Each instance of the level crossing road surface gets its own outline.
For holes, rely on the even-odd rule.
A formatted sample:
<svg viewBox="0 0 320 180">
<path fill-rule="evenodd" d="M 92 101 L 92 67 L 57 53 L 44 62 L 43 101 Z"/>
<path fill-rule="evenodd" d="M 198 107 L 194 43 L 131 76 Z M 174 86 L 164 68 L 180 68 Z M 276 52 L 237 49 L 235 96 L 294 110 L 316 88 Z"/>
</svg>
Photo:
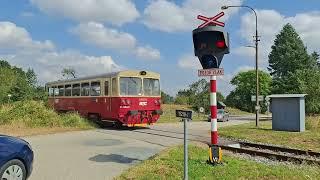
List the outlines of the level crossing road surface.
<svg viewBox="0 0 320 180">
<path fill-rule="evenodd" d="M 111 128 L 107 129 L 96 129 L 92 130 L 62 133 L 50 135 L 43 135 L 28 137 L 23 138 L 30 142 L 35 154 L 34 169 L 29 180 L 101 180 L 110 179 L 121 174 L 125 170 L 133 165 L 149 158 L 164 149 L 171 146 L 183 143 L 183 122 L 179 123 L 165 124 L 157 124 L 148 128 L 124 129 L 120 130 Z M 210 141 L 210 122 L 189 122 L 189 139 L 197 141 Z M 240 124 L 250 122 L 243 120 L 230 120 L 232 121 L 218 123 L 218 127 Z"/>
</svg>

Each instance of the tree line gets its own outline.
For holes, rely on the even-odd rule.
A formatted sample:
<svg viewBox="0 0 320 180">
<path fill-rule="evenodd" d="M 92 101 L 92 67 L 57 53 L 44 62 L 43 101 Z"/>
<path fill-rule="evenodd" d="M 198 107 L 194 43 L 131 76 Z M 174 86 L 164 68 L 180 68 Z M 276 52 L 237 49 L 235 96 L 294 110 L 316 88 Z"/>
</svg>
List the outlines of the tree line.
<svg viewBox="0 0 320 180">
<path fill-rule="evenodd" d="M 47 96 L 44 87 L 38 85 L 38 81 L 35 73 L 31 68 L 25 71 L 21 68 L 15 66 L 11 66 L 8 62 L 4 60 L 0 60 L 0 77 L 1 81 L 0 86 L 0 104 L 17 101 L 28 100 L 46 100 Z"/>
</svg>

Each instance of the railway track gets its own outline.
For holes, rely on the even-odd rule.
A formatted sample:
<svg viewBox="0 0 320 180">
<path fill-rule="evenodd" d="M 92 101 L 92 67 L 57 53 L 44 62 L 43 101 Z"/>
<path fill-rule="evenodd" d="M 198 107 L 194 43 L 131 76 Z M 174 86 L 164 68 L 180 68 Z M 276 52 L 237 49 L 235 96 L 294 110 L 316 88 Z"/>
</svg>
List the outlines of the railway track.
<svg viewBox="0 0 320 180">
<path fill-rule="evenodd" d="M 302 164 L 303 163 L 320 165 L 320 153 L 318 152 L 301 150 L 299 149 L 295 149 L 268 145 L 252 143 L 244 142 L 237 142 L 240 144 L 240 148 L 238 147 L 232 147 L 223 145 L 219 147 L 223 148 L 222 149 L 231 151 L 235 153 L 242 153 L 256 156 L 260 156 L 274 160 L 284 161 L 288 161 Z"/>
</svg>

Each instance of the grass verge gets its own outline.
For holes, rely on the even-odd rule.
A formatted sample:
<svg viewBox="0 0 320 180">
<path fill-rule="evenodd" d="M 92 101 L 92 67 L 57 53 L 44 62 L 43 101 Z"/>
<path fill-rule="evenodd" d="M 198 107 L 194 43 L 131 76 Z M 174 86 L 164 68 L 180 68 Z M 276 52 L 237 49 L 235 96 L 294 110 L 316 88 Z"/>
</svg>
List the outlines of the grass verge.
<svg viewBox="0 0 320 180">
<path fill-rule="evenodd" d="M 177 109 L 182 110 L 192 110 L 190 106 L 184 105 L 166 104 L 162 104 L 161 109 L 162 107 L 163 113 L 164 114 L 160 116 L 160 118 L 157 123 L 173 123 L 181 121 L 181 118 L 177 118 L 175 112 Z M 193 121 L 205 121 L 207 120 L 205 114 L 200 114 L 196 112 L 193 112 Z"/>
<path fill-rule="evenodd" d="M 175 112 L 177 109 L 184 110 L 192 110 L 190 106 L 186 105 L 165 104 L 162 104 L 162 109 L 164 113 L 163 114 L 158 121 L 158 123 L 173 123 L 178 122 L 182 119 L 181 118 L 177 118 L 174 116 L 176 116 Z M 235 108 L 227 107 L 227 109 L 226 109 L 229 113 L 231 115 L 254 115 L 251 113 L 245 112 Z M 193 112 L 193 121 L 207 121 L 207 115 L 203 114 L 204 113 Z"/>
<path fill-rule="evenodd" d="M 226 111 L 228 111 L 230 115 L 253 115 L 255 114 L 244 111 L 231 107 L 226 107 Z"/>
<path fill-rule="evenodd" d="M 320 169 L 318 166 L 300 165 L 286 165 L 278 163 L 266 164 L 256 162 L 252 160 L 248 160 L 240 157 L 235 157 L 230 154 L 223 157 L 223 165 L 213 166 L 206 163 L 208 156 L 208 148 L 193 146 L 189 146 L 189 179 L 316 179 L 320 177 Z M 131 168 L 115 179 L 121 180 L 132 179 L 146 180 L 153 179 L 183 179 L 183 147 L 179 146 L 165 150 L 158 155 L 151 159 L 147 160 L 136 166 Z"/>
<path fill-rule="evenodd" d="M 272 131 L 272 125 L 270 121 L 260 123 L 260 128 L 255 128 L 255 123 L 251 123 L 219 128 L 219 136 L 235 139 L 240 139 L 258 142 L 281 145 L 289 147 L 316 151 L 320 152 L 320 116 L 315 116 L 311 117 L 306 117 L 306 132 L 294 132 L 276 131 Z"/>
<path fill-rule="evenodd" d="M 78 115 L 74 113 L 58 114 L 52 109 L 46 107 L 43 102 L 33 101 L 23 101 L 10 104 L 0 105 L 0 127 L 1 133 L 5 132 L 5 134 L 16 135 L 20 136 L 34 134 L 31 132 L 35 132 L 35 134 L 39 134 L 39 132 L 51 132 L 71 130 L 78 129 L 89 129 L 94 127 L 94 125 Z M 20 133 L 19 131 L 24 132 L 26 133 Z"/>
</svg>

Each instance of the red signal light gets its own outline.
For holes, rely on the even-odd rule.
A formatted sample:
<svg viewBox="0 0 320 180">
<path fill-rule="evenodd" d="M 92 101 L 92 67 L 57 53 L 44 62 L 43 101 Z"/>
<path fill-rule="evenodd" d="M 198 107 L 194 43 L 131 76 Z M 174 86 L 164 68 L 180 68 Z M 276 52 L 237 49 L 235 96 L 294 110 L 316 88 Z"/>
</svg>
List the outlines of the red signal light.
<svg viewBox="0 0 320 180">
<path fill-rule="evenodd" d="M 219 48 L 225 48 L 226 44 L 225 46 L 225 42 L 220 40 L 221 41 L 217 41 L 216 43 L 216 47 Z"/>
</svg>

